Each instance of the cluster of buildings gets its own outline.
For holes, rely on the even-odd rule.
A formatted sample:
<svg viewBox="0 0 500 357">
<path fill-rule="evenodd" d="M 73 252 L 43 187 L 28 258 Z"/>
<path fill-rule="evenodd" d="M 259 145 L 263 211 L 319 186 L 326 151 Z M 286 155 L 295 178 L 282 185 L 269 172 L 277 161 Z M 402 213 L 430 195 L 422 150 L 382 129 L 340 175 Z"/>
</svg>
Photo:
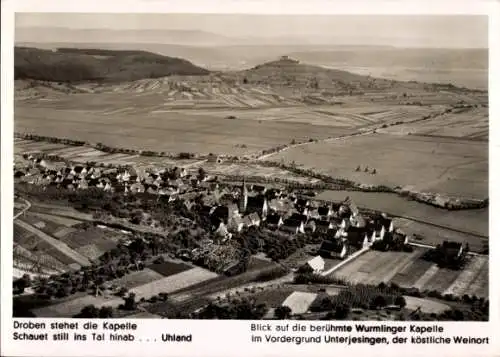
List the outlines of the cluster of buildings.
<svg viewBox="0 0 500 357">
<path fill-rule="evenodd" d="M 105 191 L 120 192 L 127 194 L 146 193 L 160 195 L 169 201 L 181 200 L 189 211 L 196 204 L 201 204 L 192 196 L 183 194 L 190 192 L 206 192 L 202 199 L 200 212 L 209 222 L 209 229 L 220 242 L 224 242 L 232 238 L 233 234 L 241 232 L 251 227 L 265 226 L 269 230 L 278 231 L 292 239 L 299 234 L 315 234 L 323 239 L 319 251 L 319 256 L 343 259 L 352 252 L 383 242 L 389 248 L 395 244 L 407 244 L 407 236 L 394 231 L 392 220 L 384 215 L 367 218 L 360 214 L 358 208 L 348 199 L 341 203 L 322 202 L 279 188 L 269 188 L 262 185 L 248 185 L 245 181 L 240 185 L 219 187 L 218 183 L 206 175 L 199 172 L 194 174 L 178 167 L 146 172 L 139 174 L 132 168 L 106 168 L 82 165 L 57 165 L 35 157 L 27 156 L 30 165 L 15 170 L 15 176 L 25 182 L 41 185 L 53 185 L 69 189 L 80 190 L 92 187 L 99 188 Z"/>
<path fill-rule="evenodd" d="M 62 162 L 50 162 L 27 154 L 25 158 L 30 164 L 14 167 L 14 176 L 23 182 L 37 185 L 62 187 L 71 190 L 82 190 L 90 188 L 97 188 L 105 191 L 122 193 L 127 194 L 146 193 L 166 196 L 169 201 L 175 200 L 178 195 L 188 192 L 194 187 L 207 189 L 213 186 L 208 176 L 188 173 L 186 169 L 178 167 L 161 169 L 157 171 L 149 171 L 138 174 L 133 167 L 119 168 L 109 168 L 86 165 L 67 165 Z"/>
</svg>

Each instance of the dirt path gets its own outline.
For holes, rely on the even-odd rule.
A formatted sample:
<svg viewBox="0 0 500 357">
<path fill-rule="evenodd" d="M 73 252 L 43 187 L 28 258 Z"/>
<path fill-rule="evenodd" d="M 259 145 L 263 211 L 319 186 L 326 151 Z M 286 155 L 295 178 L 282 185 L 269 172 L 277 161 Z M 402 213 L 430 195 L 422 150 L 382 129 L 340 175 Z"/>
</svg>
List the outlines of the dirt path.
<svg viewBox="0 0 500 357">
<path fill-rule="evenodd" d="M 18 219 L 15 223 L 22 228 L 34 234 L 41 239 L 45 241 L 53 247 L 76 262 L 77 263 L 82 266 L 88 266 L 92 263 L 85 257 L 78 253 L 72 249 L 67 245 L 43 232 L 29 224 Z"/>
</svg>

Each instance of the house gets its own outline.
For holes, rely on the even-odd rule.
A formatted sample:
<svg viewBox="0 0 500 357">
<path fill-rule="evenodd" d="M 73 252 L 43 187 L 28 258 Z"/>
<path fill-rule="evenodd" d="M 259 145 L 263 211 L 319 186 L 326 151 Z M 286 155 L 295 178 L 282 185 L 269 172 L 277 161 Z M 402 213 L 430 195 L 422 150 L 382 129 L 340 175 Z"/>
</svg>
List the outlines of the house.
<svg viewBox="0 0 500 357">
<path fill-rule="evenodd" d="M 316 224 L 314 220 L 310 220 L 305 226 L 305 228 L 304 228 L 306 232 L 314 233 L 316 230 Z"/>
<path fill-rule="evenodd" d="M 141 193 L 145 192 L 145 187 L 141 183 L 137 183 L 137 182 L 133 184 L 129 187 L 130 192 L 135 194 L 136 193 Z"/>
<path fill-rule="evenodd" d="M 302 222 L 303 224 L 307 223 L 308 219 L 309 218 L 305 215 L 298 213 L 294 213 L 289 217 L 288 218 L 292 220 L 296 220 Z"/>
<path fill-rule="evenodd" d="M 356 227 L 349 227 L 346 231 L 346 240 L 349 246 L 351 246 L 358 250 L 361 249 L 369 247 L 370 243 L 369 244 L 368 238 L 366 234 L 366 230 Z"/>
<path fill-rule="evenodd" d="M 228 224 L 230 216 L 229 208 L 226 206 L 216 206 L 212 211 L 210 215 L 210 219 L 211 219 L 213 225 L 218 224 L 218 222 L 223 222 L 224 224 Z"/>
<path fill-rule="evenodd" d="M 268 206 L 266 197 L 263 195 L 259 195 L 257 196 L 252 196 L 247 198 L 247 202 L 246 209 L 245 213 L 254 213 L 254 212 L 260 215 L 264 220 L 268 213 Z"/>
<path fill-rule="evenodd" d="M 280 230 L 287 232 L 292 234 L 305 233 L 304 224 L 302 221 L 289 218 L 284 220 L 283 224 L 280 228 Z"/>
<path fill-rule="evenodd" d="M 284 224 L 283 219 L 281 215 L 275 213 L 268 216 L 267 215 L 266 223 L 269 229 L 278 229 Z"/>
<path fill-rule="evenodd" d="M 454 260 L 459 259 L 462 257 L 463 253 L 463 244 L 458 242 L 450 241 L 444 241 L 441 245 L 441 251 L 443 254 L 446 260 Z"/>
<path fill-rule="evenodd" d="M 326 218 L 324 219 L 329 219 L 333 214 L 334 213 L 332 207 L 332 205 L 324 205 L 319 207 L 318 208 L 318 212 L 319 216 Z"/>
<path fill-rule="evenodd" d="M 261 220 L 258 214 L 254 212 L 244 217 L 243 222 L 244 220 L 244 224 L 248 227 L 252 227 L 254 226 L 256 227 L 260 225 L 261 221 Z"/>
<path fill-rule="evenodd" d="M 222 222 L 221 221 L 214 231 L 214 234 L 218 237 L 222 239 L 222 241 L 227 241 L 225 240 L 231 239 L 232 235 L 228 230 L 226 225 Z"/>
<path fill-rule="evenodd" d="M 325 262 L 323 258 L 322 257 L 318 255 L 310 260 L 305 264 L 306 266 L 306 270 L 309 270 L 314 273 L 320 273 L 324 270 L 325 266 Z"/>
<path fill-rule="evenodd" d="M 249 214 L 248 217 L 251 221 L 253 226 L 259 226 L 261 222 L 261 219 L 258 214 L 254 212 L 254 213 Z"/>
<path fill-rule="evenodd" d="M 260 195 L 262 195 L 266 193 L 267 189 L 265 186 L 261 185 L 253 185 L 252 187 L 252 191 Z"/>
<path fill-rule="evenodd" d="M 320 219 L 321 217 L 321 215 L 319 213 L 319 209 L 317 208 L 307 208 L 305 209 L 305 213 L 309 218 L 316 219 Z"/>
<path fill-rule="evenodd" d="M 336 239 L 332 240 L 324 240 L 321 245 L 318 252 L 320 256 L 327 258 L 344 259 L 347 255 L 348 250 L 348 246 L 347 242 L 340 239 Z"/>
<path fill-rule="evenodd" d="M 243 229 L 245 225 L 244 221 L 243 220 L 239 215 L 235 215 L 229 220 L 228 227 L 229 230 L 235 232 L 241 232 Z"/>
<path fill-rule="evenodd" d="M 323 234 L 327 234 L 334 229 L 334 226 L 332 222 L 325 220 L 317 220 L 315 221 L 316 227 L 316 232 Z"/>
<path fill-rule="evenodd" d="M 298 208 L 302 209 L 310 206 L 310 201 L 308 199 L 304 198 L 300 197 L 302 198 L 297 198 L 295 202 L 296 207 L 300 207 Z"/>
</svg>

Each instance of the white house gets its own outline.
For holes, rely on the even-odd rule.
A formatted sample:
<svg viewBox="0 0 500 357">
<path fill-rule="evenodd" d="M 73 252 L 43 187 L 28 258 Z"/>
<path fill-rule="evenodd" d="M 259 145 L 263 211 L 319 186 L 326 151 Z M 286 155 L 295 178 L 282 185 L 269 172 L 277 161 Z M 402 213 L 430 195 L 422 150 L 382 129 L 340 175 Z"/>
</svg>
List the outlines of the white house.
<svg viewBox="0 0 500 357">
<path fill-rule="evenodd" d="M 315 257 L 307 262 L 306 265 L 310 268 L 311 268 L 314 273 L 319 273 L 323 271 L 325 267 L 325 263 L 324 259 L 320 256 L 319 255 Z"/>
</svg>

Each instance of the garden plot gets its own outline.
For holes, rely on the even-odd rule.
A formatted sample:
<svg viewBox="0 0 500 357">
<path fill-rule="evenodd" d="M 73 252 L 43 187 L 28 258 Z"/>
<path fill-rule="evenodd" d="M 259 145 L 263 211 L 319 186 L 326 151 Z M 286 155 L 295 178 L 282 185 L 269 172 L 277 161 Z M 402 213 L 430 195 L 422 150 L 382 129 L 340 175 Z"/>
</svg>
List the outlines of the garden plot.
<svg viewBox="0 0 500 357">
<path fill-rule="evenodd" d="M 421 259 L 417 259 L 408 266 L 399 272 L 392 278 L 391 282 L 403 287 L 417 287 L 417 283 L 422 276 L 426 273 L 433 264 L 434 263 Z"/>
<path fill-rule="evenodd" d="M 453 283 L 457 279 L 461 272 L 460 270 L 455 270 L 444 268 L 436 268 L 438 269 L 424 285 L 423 283 L 422 289 L 431 291 L 434 290 L 438 291 L 443 294 Z M 429 268 L 434 270 L 436 269 L 433 265 L 433 267 Z"/>
<path fill-rule="evenodd" d="M 371 250 L 361 255 L 352 261 L 346 264 L 333 273 L 337 277 L 353 283 L 362 283 L 376 285 L 382 282 L 387 283 L 401 271 L 406 270 L 411 263 L 417 259 L 425 251 L 421 248 L 416 248 L 413 252 L 409 253 L 405 252 L 383 252 Z"/>
<path fill-rule="evenodd" d="M 269 307 L 277 307 L 282 306 L 283 302 L 286 300 L 288 296 L 294 292 L 294 287 L 281 287 L 279 288 L 268 288 L 261 291 L 255 293 L 251 295 L 251 298 L 256 300 L 256 304 L 265 304 Z"/>
<path fill-rule="evenodd" d="M 96 262 L 98 261 L 100 256 L 106 252 L 106 250 L 103 250 L 99 248 L 96 244 L 89 244 L 75 249 L 75 251 L 82 255 L 86 257 L 90 260 Z"/>
<path fill-rule="evenodd" d="M 76 225 L 81 223 L 82 222 L 74 219 L 64 217 L 51 215 L 38 212 L 28 212 L 28 216 L 32 216 L 36 217 L 45 221 L 51 222 L 56 225 L 66 227 L 72 227 Z"/>
<path fill-rule="evenodd" d="M 447 310 L 451 310 L 450 306 L 443 303 L 428 299 L 412 297 L 408 296 L 404 296 L 406 303 L 406 309 L 413 310 L 420 309 L 424 313 L 432 313 L 439 314 Z"/>
<path fill-rule="evenodd" d="M 480 273 L 483 267 L 488 264 L 488 256 L 471 256 L 469 261 L 463 271 L 459 274 L 457 278 L 444 292 L 444 294 L 449 294 L 457 296 L 461 296 L 465 294 L 471 295 L 475 294 L 473 292 L 476 288 L 471 289 L 472 284 L 477 280 Z"/>
<path fill-rule="evenodd" d="M 282 306 L 286 306 L 290 308 L 292 314 L 299 314 L 306 313 L 309 309 L 310 306 L 316 298 L 317 294 L 313 293 L 295 291 L 291 294 L 290 294 L 282 304 Z"/>
<path fill-rule="evenodd" d="M 488 143 L 444 138 L 372 134 L 297 146 L 273 155 L 267 159 L 279 162 L 291 163 L 336 177 L 349 179 L 356 182 L 373 185 L 400 186 L 417 191 L 437 193 L 482 199 L 488 196 Z M 449 186 L 451 179 L 455 183 Z M 359 165 L 360 171 L 356 170 Z"/>
<path fill-rule="evenodd" d="M 202 268 L 197 267 L 186 271 L 157 280 L 153 282 L 136 287 L 131 290 L 136 294 L 136 299 L 147 298 L 163 292 L 166 293 L 170 293 L 193 285 L 213 278 L 217 277 L 217 274 Z"/>
<path fill-rule="evenodd" d="M 164 276 L 146 267 L 145 269 L 133 272 L 122 277 L 117 279 L 115 279 L 109 282 L 110 286 L 124 287 L 130 289 L 162 279 Z"/>
<path fill-rule="evenodd" d="M 108 298 L 100 296 L 84 295 L 84 296 L 73 298 L 60 303 L 32 310 L 33 313 L 38 317 L 71 317 L 78 314 L 85 307 L 92 304 L 98 308 L 105 306 L 111 306 L 116 307 L 124 301 L 120 298 Z"/>
<path fill-rule="evenodd" d="M 160 274 L 161 277 L 166 277 L 177 274 L 190 269 L 192 268 L 192 266 L 182 263 L 173 262 L 169 261 L 164 261 L 166 262 L 158 263 L 154 263 L 148 266 L 148 268 L 154 271 L 159 274 Z"/>
</svg>

